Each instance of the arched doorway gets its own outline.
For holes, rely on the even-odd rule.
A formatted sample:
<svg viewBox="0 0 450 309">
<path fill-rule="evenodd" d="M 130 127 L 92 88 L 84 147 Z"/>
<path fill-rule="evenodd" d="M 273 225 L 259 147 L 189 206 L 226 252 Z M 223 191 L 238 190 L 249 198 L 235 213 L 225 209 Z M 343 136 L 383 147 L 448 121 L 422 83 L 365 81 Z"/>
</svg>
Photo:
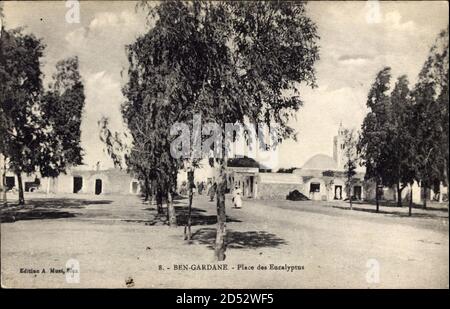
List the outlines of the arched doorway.
<svg viewBox="0 0 450 309">
<path fill-rule="evenodd" d="M 342 186 L 340 185 L 335 185 L 335 192 L 334 199 L 337 200 L 341 200 L 342 198 Z"/>
<path fill-rule="evenodd" d="M 100 179 L 96 179 L 95 184 L 95 194 L 98 195 L 102 193 L 102 180 Z"/>
</svg>

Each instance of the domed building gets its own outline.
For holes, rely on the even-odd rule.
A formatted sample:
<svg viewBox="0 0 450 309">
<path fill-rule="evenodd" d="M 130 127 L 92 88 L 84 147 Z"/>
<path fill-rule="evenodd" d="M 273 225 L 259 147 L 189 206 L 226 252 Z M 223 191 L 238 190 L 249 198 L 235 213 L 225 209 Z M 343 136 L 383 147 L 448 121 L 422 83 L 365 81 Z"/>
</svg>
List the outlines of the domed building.
<svg viewBox="0 0 450 309">
<path fill-rule="evenodd" d="M 348 189 L 345 184 L 346 180 L 344 168 L 345 166 L 344 152 L 345 148 L 344 141 L 344 129 L 341 124 L 338 129 L 338 133 L 333 140 L 333 158 L 324 154 L 316 154 L 306 161 L 301 168 L 293 170 L 293 173 L 299 176 L 303 180 L 302 193 L 313 200 L 331 201 L 332 200 L 343 200 L 347 198 Z M 365 197 L 364 182 L 364 172 L 358 169 L 356 174 L 353 178 L 352 193 L 354 199 L 361 200 Z"/>
<path fill-rule="evenodd" d="M 336 159 L 324 154 L 318 154 L 311 157 L 301 168 L 293 170 L 293 173 L 301 177 L 303 183 L 301 192 L 306 196 L 313 200 L 321 200 L 325 201 L 332 200 L 342 200 L 347 198 L 347 189 L 345 183 L 345 172 Z M 354 181 L 352 190 L 352 194 L 355 198 L 360 200 L 364 198 L 363 181 L 364 175 L 361 171 L 354 176 Z M 340 151 L 335 151 L 335 153 L 340 154 Z"/>
<path fill-rule="evenodd" d="M 316 154 L 306 161 L 301 168 L 294 169 L 291 173 L 259 173 L 256 178 L 257 193 L 254 197 L 261 198 L 285 198 L 292 190 L 297 190 L 310 199 L 315 200 L 329 201 L 334 200 L 343 200 L 347 198 L 346 178 L 344 169 L 345 165 L 345 161 L 344 152 L 345 148 L 344 141 L 344 129 L 341 124 L 339 128 L 338 133 L 333 140 L 333 157 L 323 154 Z M 364 171 L 360 169 L 356 169 L 357 174 L 353 177 L 352 194 L 354 199 L 361 200 L 366 197 L 366 192 L 364 184 Z"/>
<path fill-rule="evenodd" d="M 310 158 L 302 167 L 302 169 L 313 170 L 338 170 L 338 166 L 337 162 L 333 160 L 333 158 L 327 155 L 321 154 L 317 154 Z"/>
<path fill-rule="evenodd" d="M 344 137 L 345 131 L 341 124 L 338 130 L 338 134 L 333 138 L 333 157 L 323 154 L 317 154 L 312 157 L 300 168 L 293 171 L 293 173 L 300 176 L 303 184 L 302 189 L 303 194 L 313 200 L 322 200 L 326 201 L 335 200 L 343 200 L 347 198 L 346 178 L 344 169 L 345 165 L 344 152 L 345 148 L 344 141 Z M 353 198 L 360 200 L 364 199 L 365 195 L 364 182 L 364 172 L 360 169 L 356 169 L 357 174 L 353 177 L 352 194 Z"/>
</svg>

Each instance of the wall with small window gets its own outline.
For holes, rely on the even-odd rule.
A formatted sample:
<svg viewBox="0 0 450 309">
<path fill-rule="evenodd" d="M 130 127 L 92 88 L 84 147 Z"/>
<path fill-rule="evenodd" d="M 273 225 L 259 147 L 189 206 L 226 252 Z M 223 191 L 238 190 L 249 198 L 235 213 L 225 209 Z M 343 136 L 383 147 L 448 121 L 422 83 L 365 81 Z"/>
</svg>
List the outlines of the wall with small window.
<svg viewBox="0 0 450 309">
<path fill-rule="evenodd" d="M 312 200 L 327 200 L 328 198 L 327 194 L 326 185 L 323 179 L 319 178 L 312 178 L 306 181 L 305 180 L 304 190 L 302 193 Z"/>
</svg>

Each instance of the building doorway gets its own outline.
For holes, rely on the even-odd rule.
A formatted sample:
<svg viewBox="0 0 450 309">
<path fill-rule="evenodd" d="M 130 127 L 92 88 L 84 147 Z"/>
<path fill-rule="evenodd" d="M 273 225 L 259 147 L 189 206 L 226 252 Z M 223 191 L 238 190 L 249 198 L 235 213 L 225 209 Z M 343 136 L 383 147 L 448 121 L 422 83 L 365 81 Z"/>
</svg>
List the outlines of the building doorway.
<svg viewBox="0 0 450 309">
<path fill-rule="evenodd" d="M 6 190 L 10 190 L 15 187 L 15 177 L 13 176 L 6 176 L 5 184 L 6 188 Z"/>
<path fill-rule="evenodd" d="M 74 176 L 76 177 L 73 177 L 73 193 L 79 193 L 81 191 L 83 183 L 83 178 L 78 176 Z"/>
<path fill-rule="evenodd" d="M 336 185 L 335 188 L 335 192 L 334 199 L 337 200 L 342 200 L 342 186 L 338 185 Z"/>
<path fill-rule="evenodd" d="M 313 200 L 319 200 L 320 198 L 320 183 L 310 183 L 310 199 Z"/>
<path fill-rule="evenodd" d="M 95 195 L 98 195 L 102 193 L 102 180 L 100 179 L 96 179 L 95 184 Z"/>
<path fill-rule="evenodd" d="M 378 197 L 378 199 L 382 200 L 383 198 L 384 200 L 384 187 L 381 185 L 379 185 L 377 189 Z"/>
<path fill-rule="evenodd" d="M 361 200 L 362 194 L 362 187 L 360 186 L 354 186 L 353 191 L 354 189 L 354 198 L 357 200 Z"/>
<path fill-rule="evenodd" d="M 131 186 L 131 190 L 132 194 L 136 194 L 138 193 L 138 189 L 139 183 L 136 181 L 132 181 Z"/>
</svg>

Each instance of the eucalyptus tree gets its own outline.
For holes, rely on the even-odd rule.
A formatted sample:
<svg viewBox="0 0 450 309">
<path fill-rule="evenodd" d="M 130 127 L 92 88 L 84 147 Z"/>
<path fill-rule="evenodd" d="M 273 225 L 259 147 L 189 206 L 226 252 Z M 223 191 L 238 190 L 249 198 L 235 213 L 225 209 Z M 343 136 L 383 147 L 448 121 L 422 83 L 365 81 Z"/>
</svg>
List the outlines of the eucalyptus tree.
<svg viewBox="0 0 450 309">
<path fill-rule="evenodd" d="M 78 61 L 77 57 L 64 60 L 57 63 L 52 87 L 46 91 L 42 84 L 41 60 L 45 46 L 43 42 L 31 34 L 24 34 L 21 29 L 6 30 L 2 28 L 0 43 L 0 133 L 1 140 L 0 151 L 8 160 L 8 168 L 17 175 L 19 192 L 19 204 L 25 204 L 22 179 L 22 173 L 29 174 L 39 171 L 43 177 L 55 177 L 64 172 L 71 166 L 81 164 L 82 160 L 82 150 L 80 146 L 80 127 L 82 111 L 85 99 L 83 85 L 78 69 Z"/>
<path fill-rule="evenodd" d="M 449 128 L 448 77 L 449 59 L 448 50 L 449 42 L 448 28 L 441 32 L 431 48 L 428 56 L 419 74 L 417 82 L 412 91 L 412 95 L 414 102 L 416 129 L 415 131 L 417 164 L 416 165 L 417 178 L 424 190 L 423 206 L 426 207 L 426 190 L 438 186 L 440 182 L 444 182 L 448 188 L 449 182 L 448 168 L 449 154 L 448 150 L 449 146 L 448 136 Z"/>
<path fill-rule="evenodd" d="M 41 116 L 44 120 L 45 126 L 45 133 L 43 145 L 39 158 L 40 162 L 40 172 L 43 177 L 57 177 L 60 173 L 64 173 L 69 168 L 83 164 L 83 150 L 81 146 L 81 124 L 85 100 L 84 87 L 79 70 L 79 64 L 78 57 L 74 56 L 57 62 L 56 67 L 56 71 L 52 77 L 52 82 L 50 85 L 49 90 L 45 92 L 41 101 Z"/>
<path fill-rule="evenodd" d="M 344 149 L 343 153 L 345 162 L 344 167 L 344 171 L 346 178 L 346 183 L 347 196 L 349 199 L 350 209 L 352 209 L 352 197 L 353 199 L 352 189 L 354 182 L 354 177 L 356 173 L 357 166 L 359 162 L 359 157 L 357 153 L 357 136 L 355 130 L 346 129 L 344 132 Z"/>
<path fill-rule="evenodd" d="M 383 183 L 389 173 L 385 168 L 387 164 L 388 152 L 389 129 L 388 125 L 389 121 L 389 115 L 391 106 L 389 93 L 391 76 L 391 68 L 385 66 L 377 75 L 368 95 L 367 106 L 370 110 L 363 121 L 360 137 L 357 145 L 363 164 L 366 168 L 366 172 L 365 176 L 366 180 L 371 180 L 375 182 L 376 207 L 376 211 L 379 212 L 379 188 Z"/>
<path fill-rule="evenodd" d="M 2 152 L 9 161 L 9 168 L 17 175 L 19 192 L 19 204 L 25 204 L 22 179 L 22 174 L 34 172 L 38 163 L 37 153 L 40 145 L 40 117 L 38 113 L 39 100 L 42 92 L 42 75 L 40 65 L 40 59 L 43 55 L 44 45 L 41 40 L 32 35 L 24 34 L 20 29 L 7 31 L 2 29 L 0 40 L 0 91 L 1 101 L 0 112 L 2 120 L 1 132 L 2 146 Z"/>
<path fill-rule="evenodd" d="M 397 196 L 397 206 L 402 207 L 402 192 L 409 184 L 411 191 L 415 178 L 416 150 L 416 143 L 414 135 L 414 131 L 417 124 L 414 121 L 414 108 L 412 101 L 411 94 L 408 85 L 408 80 L 406 76 L 402 74 L 397 80 L 390 96 L 391 105 L 387 127 L 389 131 L 388 136 L 389 136 L 386 148 L 388 152 L 386 156 L 385 171 L 384 184 L 391 186 L 396 186 Z"/>
<path fill-rule="evenodd" d="M 315 86 L 314 64 L 318 57 L 318 38 L 316 24 L 307 16 L 305 2 L 241 2 L 237 3 L 219 2 L 190 2 L 172 1 L 153 6 L 148 10 L 150 19 L 154 21 L 154 26 L 145 36 L 147 40 L 140 38 L 136 43 L 142 50 L 140 65 L 142 82 L 138 84 L 147 89 L 156 83 L 162 96 L 162 109 L 170 106 L 174 109 L 165 113 L 167 123 L 183 122 L 193 129 L 192 117 L 197 113 L 206 122 L 214 122 L 222 131 L 226 123 L 243 123 L 247 120 L 254 124 L 263 123 L 268 125 L 277 124 L 280 139 L 294 136 L 294 130 L 288 126 L 288 121 L 301 106 L 299 85 Z M 217 227 L 215 255 L 218 260 L 225 260 L 226 215 L 225 206 L 227 148 L 231 145 L 222 143 L 220 147 L 214 146 L 204 152 L 212 150 L 218 170 L 217 193 Z M 134 92 L 135 101 L 143 101 L 138 97 L 146 91 Z"/>
<path fill-rule="evenodd" d="M 167 198 L 169 225 L 176 226 L 176 218 L 175 211 L 172 201 L 172 197 L 176 184 L 176 177 L 180 162 L 170 155 L 170 124 L 176 122 L 182 109 L 180 104 L 174 104 L 180 84 L 178 71 L 163 55 L 163 51 L 167 50 L 167 45 L 171 42 L 165 42 L 164 32 L 158 25 L 126 47 L 129 62 L 128 81 L 123 90 L 124 95 L 126 99 L 122 106 L 122 116 L 133 140 L 127 165 L 150 181 L 156 180 L 157 205 L 161 205 L 163 195 Z"/>
</svg>

